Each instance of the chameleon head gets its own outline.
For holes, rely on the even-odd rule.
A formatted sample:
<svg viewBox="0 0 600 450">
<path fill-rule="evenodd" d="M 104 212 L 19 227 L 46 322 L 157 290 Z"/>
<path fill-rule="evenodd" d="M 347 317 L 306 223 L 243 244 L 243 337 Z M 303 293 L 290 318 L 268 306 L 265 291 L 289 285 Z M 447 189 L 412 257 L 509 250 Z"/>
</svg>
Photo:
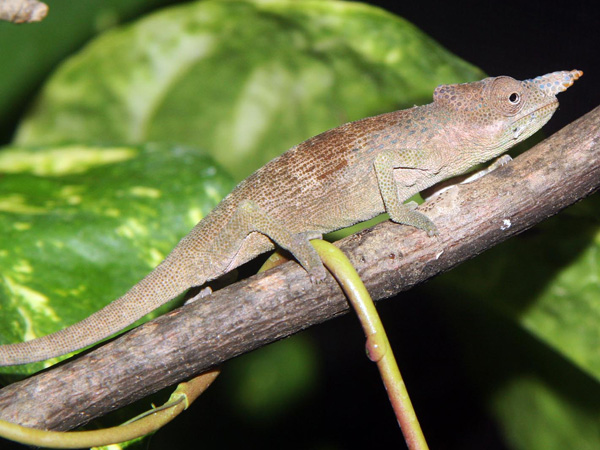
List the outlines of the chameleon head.
<svg viewBox="0 0 600 450">
<path fill-rule="evenodd" d="M 564 91 L 584 74 L 580 70 L 555 72 L 529 80 L 519 81 L 506 76 L 485 79 L 479 82 L 444 86 L 439 86 L 434 93 L 434 103 L 447 110 L 462 123 L 472 130 L 470 138 L 473 150 L 480 153 L 477 159 L 483 162 L 501 154 L 507 149 L 535 133 L 549 120 L 558 107 L 557 94 Z"/>
<path fill-rule="evenodd" d="M 543 126 L 551 117 L 558 107 L 557 94 L 566 90 L 578 79 L 584 74 L 579 70 L 573 70 L 571 71 L 561 71 L 555 72 L 520 82 L 524 98 L 521 112 L 515 115 L 514 120 L 511 121 L 512 125 L 511 135 L 516 142 L 520 142 L 530 136 Z M 516 92 L 517 97 L 520 94 Z"/>
</svg>

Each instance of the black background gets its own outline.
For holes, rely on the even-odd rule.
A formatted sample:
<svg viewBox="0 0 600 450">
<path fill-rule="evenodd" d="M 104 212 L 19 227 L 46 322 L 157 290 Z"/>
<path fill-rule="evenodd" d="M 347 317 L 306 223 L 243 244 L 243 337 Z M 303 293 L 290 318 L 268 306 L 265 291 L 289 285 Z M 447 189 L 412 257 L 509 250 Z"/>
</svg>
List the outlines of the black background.
<svg viewBox="0 0 600 450">
<path fill-rule="evenodd" d="M 467 61 L 479 67 L 491 76 L 508 75 L 518 79 L 527 79 L 554 71 L 578 69 L 584 71 L 584 76 L 568 94 L 559 97 L 562 107 L 545 129 L 549 132 L 556 131 L 600 104 L 600 89 L 597 84 L 600 79 L 599 49 L 600 45 L 600 3 L 589 0 L 568 2 L 514 2 L 500 1 L 490 2 L 469 0 L 460 2 L 396 2 L 374 1 L 370 2 L 407 19 L 451 51 Z"/>
</svg>

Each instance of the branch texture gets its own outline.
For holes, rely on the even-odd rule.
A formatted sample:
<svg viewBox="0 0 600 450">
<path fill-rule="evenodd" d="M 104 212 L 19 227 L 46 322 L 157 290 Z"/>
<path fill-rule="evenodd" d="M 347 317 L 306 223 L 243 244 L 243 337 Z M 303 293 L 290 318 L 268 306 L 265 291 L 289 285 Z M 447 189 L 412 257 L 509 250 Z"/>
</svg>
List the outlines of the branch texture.
<svg viewBox="0 0 600 450">
<path fill-rule="evenodd" d="M 70 429 L 239 355 L 349 311 L 348 303 L 334 279 L 312 286 L 305 271 L 293 262 L 220 290 L 205 298 L 156 319 L 91 352 L 43 373 L 0 390 L 0 418 L 25 425 L 53 429 Z M 342 240 L 338 244 L 354 264 L 374 299 L 390 297 L 449 269 L 520 232 L 525 230 L 594 192 L 600 187 L 600 106 L 503 167 L 472 183 L 451 188 L 420 207 L 439 226 L 439 238 L 431 238 L 421 231 L 387 222 Z"/>
</svg>

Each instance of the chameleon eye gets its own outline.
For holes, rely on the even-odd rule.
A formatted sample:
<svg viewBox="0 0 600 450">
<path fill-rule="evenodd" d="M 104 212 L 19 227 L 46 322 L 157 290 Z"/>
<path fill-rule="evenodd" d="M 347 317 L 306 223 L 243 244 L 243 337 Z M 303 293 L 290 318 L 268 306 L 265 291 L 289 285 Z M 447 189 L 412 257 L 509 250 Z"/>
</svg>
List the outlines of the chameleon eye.
<svg viewBox="0 0 600 450">
<path fill-rule="evenodd" d="M 503 76 L 492 78 L 485 86 L 484 96 L 491 107 L 495 108 L 498 113 L 508 117 L 517 115 L 521 111 L 524 106 L 527 94 L 520 82 L 509 77 Z"/>
</svg>

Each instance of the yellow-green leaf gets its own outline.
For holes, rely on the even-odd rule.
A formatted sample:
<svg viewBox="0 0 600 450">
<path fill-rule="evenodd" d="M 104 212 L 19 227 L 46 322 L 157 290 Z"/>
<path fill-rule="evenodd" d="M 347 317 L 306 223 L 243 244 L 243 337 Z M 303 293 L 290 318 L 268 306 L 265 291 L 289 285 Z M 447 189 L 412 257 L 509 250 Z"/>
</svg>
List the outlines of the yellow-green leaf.
<svg viewBox="0 0 600 450">
<path fill-rule="evenodd" d="M 229 192 L 234 182 L 196 149 L 158 144 L 140 146 L 98 147 L 80 145 L 31 148 L 10 148 L 0 151 L 0 344 L 19 342 L 47 334 L 82 319 L 124 293 L 163 259 L 180 239 Z M 2 373 L 25 373 L 42 365 L 36 364 L 31 366 L 4 369 Z"/>
<path fill-rule="evenodd" d="M 463 82 L 481 78 L 483 73 L 450 53 L 408 22 L 383 10 L 363 4 L 350 2 L 273 0 L 269 1 L 205 1 L 167 9 L 114 31 L 107 32 L 61 66 L 45 87 L 34 109 L 18 130 L 16 142 L 20 144 L 42 144 L 72 141 L 83 142 L 136 143 L 150 141 L 178 142 L 206 149 L 239 179 L 299 142 L 342 123 L 374 114 L 431 102 L 433 89 L 440 83 Z"/>
</svg>

